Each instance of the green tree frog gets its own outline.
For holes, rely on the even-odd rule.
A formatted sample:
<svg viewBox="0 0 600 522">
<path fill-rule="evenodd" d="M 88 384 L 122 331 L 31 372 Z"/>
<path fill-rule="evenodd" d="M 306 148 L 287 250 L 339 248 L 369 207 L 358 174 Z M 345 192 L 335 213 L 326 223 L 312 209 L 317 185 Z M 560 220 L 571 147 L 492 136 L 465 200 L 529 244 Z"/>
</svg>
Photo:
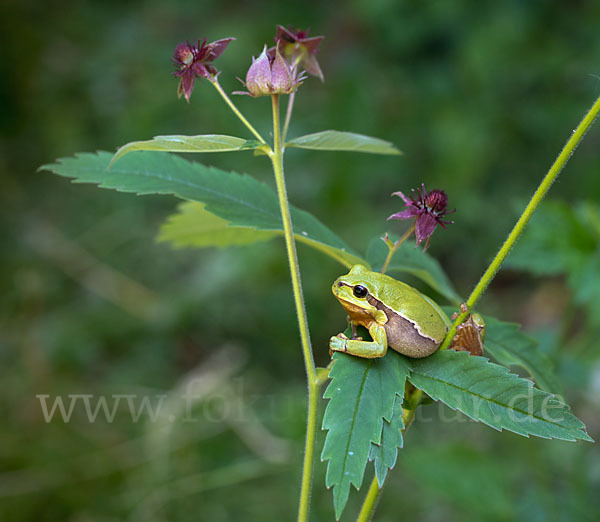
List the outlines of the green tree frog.
<svg viewBox="0 0 600 522">
<path fill-rule="evenodd" d="M 442 342 L 451 324 L 448 318 L 436 303 L 412 287 L 383 274 L 371 271 L 361 265 L 354 265 L 349 273 L 338 278 L 332 286 L 332 292 L 347 312 L 349 320 L 352 326 L 353 338 L 349 339 L 342 333 L 330 338 L 330 352 L 339 351 L 366 358 L 384 357 L 389 347 L 404 355 L 415 358 L 425 357 L 435 352 Z M 357 337 L 356 328 L 357 324 L 367 328 L 373 340 L 365 341 Z"/>
</svg>

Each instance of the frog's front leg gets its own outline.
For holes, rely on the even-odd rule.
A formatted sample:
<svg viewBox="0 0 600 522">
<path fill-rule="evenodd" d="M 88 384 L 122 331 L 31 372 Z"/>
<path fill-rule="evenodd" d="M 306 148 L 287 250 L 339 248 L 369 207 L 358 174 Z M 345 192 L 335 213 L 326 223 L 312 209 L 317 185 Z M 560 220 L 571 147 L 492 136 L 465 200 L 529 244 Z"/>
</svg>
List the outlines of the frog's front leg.
<svg viewBox="0 0 600 522">
<path fill-rule="evenodd" d="M 349 339 L 342 334 L 331 338 L 329 344 L 330 352 L 338 351 L 365 358 L 377 358 L 382 357 L 386 354 L 388 346 L 387 343 L 387 337 L 384 326 L 374 321 L 368 329 L 373 341 L 366 341 Z"/>
</svg>

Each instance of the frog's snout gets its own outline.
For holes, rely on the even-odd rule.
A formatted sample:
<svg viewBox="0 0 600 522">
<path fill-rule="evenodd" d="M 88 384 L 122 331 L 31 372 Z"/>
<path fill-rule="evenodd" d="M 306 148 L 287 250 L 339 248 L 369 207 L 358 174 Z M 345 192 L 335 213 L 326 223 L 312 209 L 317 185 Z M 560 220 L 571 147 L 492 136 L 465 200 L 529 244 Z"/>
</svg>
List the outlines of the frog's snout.
<svg viewBox="0 0 600 522">
<path fill-rule="evenodd" d="M 343 285 L 342 281 L 338 279 L 336 280 L 335 280 L 331 288 L 333 294 L 337 296 L 338 294 L 338 289 L 342 287 Z"/>
</svg>

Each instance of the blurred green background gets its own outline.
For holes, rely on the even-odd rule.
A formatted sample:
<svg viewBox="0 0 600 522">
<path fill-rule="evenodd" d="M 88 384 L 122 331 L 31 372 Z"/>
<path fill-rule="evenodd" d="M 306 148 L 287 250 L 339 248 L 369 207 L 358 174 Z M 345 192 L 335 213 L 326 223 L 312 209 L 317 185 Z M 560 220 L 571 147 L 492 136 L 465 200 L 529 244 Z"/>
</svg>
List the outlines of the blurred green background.
<svg viewBox="0 0 600 522">
<path fill-rule="evenodd" d="M 177 98 L 170 60 L 175 45 L 184 39 L 237 37 L 217 63 L 225 89 L 232 92 L 265 42 L 271 43 L 278 22 L 326 35 L 319 58 L 327 82 L 310 79 L 299 90 L 290 137 L 333 127 L 393 140 L 406 155 L 394 158 L 289 150 L 286 164 L 291 202 L 315 214 L 358 251 L 386 231 L 401 233 L 403 224 L 384 220 L 403 205 L 389 193 L 424 184 L 447 191 L 456 224 L 435 233 L 430 251 L 441 262 L 463 296 L 469 292 L 570 133 L 600 91 L 600 3 L 590 0 L 571 2 L 418 2 L 379 0 L 345 2 L 96 2 L 7 0 L 0 16 L 1 192 L 2 230 L 0 344 L 0 519 L 14 521 L 90 521 L 293 520 L 296 514 L 305 417 L 305 381 L 282 241 L 228 250 L 175 250 L 154 241 L 159 225 L 178 203 L 170 197 L 138 197 L 70 183 L 36 168 L 79 151 L 114 150 L 123 143 L 160 134 L 247 133 L 206 82 L 198 82 L 189 105 Z M 600 451 L 595 445 L 530 439 L 493 431 L 434 404 L 422 409 L 420 421 L 411 428 L 376 515 L 377 520 L 600 520 Z M 530 260 L 500 274 L 480 304 L 481 312 L 522 323 L 554 361 L 568 401 L 596 440 L 600 437 L 600 321 L 593 301 L 600 289 L 600 154 L 600 129 L 596 124 L 549 195 L 586 238 L 572 242 L 568 227 L 554 228 L 555 237 L 538 238 Z M 344 314 L 329 292 L 330 283 L 344 269 L 301 245 L 299 254 L 317 363 L 327 364 L 327 339 L 344 326 Z M 91 395 L 92 407 L 100 397 L 128 396 L 137 409 L 143 397 L 163 407 L 153 423 L 145 413 L 135 422 L 123 397 L 111 423 L 102 413 L 90 424 L 80 397 L 69 422 L 45 422 L 38 395 L 48 395 L 48 404 L 67 395 Z M 192 158 L 223 168 L 247 172 L 272 185 L 268 162 L 247 152 Z M 324 464 L 316 462 L 312 520 L 333 520 L 331 493 L 324 489 Z M 241 98 L 238 105 L 265 135 L 270 127 L 268 99 Z M 353 492 L 343 520 L 352 520 L 364 493 Z M 557 248 L 563 262 L 541 269 L 547 249 Z M 530 230 L 544 230 L 549 218 L 539 217 Z"/>
</svg>

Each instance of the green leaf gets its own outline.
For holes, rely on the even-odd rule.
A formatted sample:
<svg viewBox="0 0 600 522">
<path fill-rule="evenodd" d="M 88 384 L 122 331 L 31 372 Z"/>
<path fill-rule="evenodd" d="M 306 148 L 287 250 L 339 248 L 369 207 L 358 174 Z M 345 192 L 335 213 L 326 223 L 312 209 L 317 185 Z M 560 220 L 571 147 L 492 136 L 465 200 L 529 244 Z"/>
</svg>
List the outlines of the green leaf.
<svg viewBox="0 0 600 522">
<path fill-rule="evenodd" d="M 255 228 L 231 226 L 228 221 L 217 216 L 207 211 L 203 203 L 188 201 L 179 205 L 177 213 L 172 215 L 161 225 L 158 240 L 172 243 L 175 248 L 190 247 L 224 247 L 246 245 L 259 241 L 268 240 L 278 235 L 277 231 L 263 231 Z"/>
<path fill-rule="evenodd" d="M 418 248 L 412 243 L 403 243 L 395 253 L 386 273 L 391 275 L 395 272 L 402 272 L 407 273 L 419 279 L 450 301 L 459 304 L 462 300 L 453 287 L 450 281 L 436 259 Z M 380 270 L 388 253 L 388 248 L 382 239 L 378 238 L 371 241 L 367 251 L 366 258 L 373 267 L 373 270 Z"/>
<path fill-rule="evenodd" d="M 285 144 L 286 147 L 292 147 L 315 150 L 360 152 L 369 153 L 394 155 L 403 154 L 392 143 L 376 138 L 354 133 L 331 130 L 327 130 L 321 132 L 315 133 L 292 139 Z"/>
<path fill-rule="evenodd" d="M 224 152 L 253 149 L 261 145 L 256 140 L 247 140 L 238 137 L 223 135 L 199 135 L 195 136 L 173 135 L 167 135 L 165 136 L 157 136 L 150 140 L 130 142 L 119 148 L 112 159 L 111 164 L 121 157 L 130 152 L 137 151 L 157 151 L 191 153 Z"/>
<path fill-rule="evenodd" d="M 369 460 L 374 461 L 375 472 L 378 482 L 380 488 L 382 488 L 388 472 L 395 466 L 398 453 L 398 448 L 403 448 L 403 433 L 404 427 L 402 402 L 403 404 L 403 393 L 396 395 L 394 402 L 394 407 L 391 419 L 384 418 L 381 438 L 381 442 L 379 445 L 372 443 L 370 450 Z"/>
<path fill-rule="evenodd" d="M 537 341 L 524 333 L 520 329 L 520 325 L 513 323 L 502 322 L 494 318 L 485 316 L 486 330 L 484 346 L 485 354 L 490 355 L 503 366 L 518 366 L 526 370 L 533 378 L 540 388 L 551 393 L 562 393 L 562 388 L 553 370 L 552 361 L 539 349 Z"/>
<path fill-rule="evenodd" d="M 411 367 L 410 382 L 435 400 L 440 400 L 453 409 L 457 409 L 474 420 L 483 422 L 489 426 L 500 431 L 505 429 L 524 436 L 532 435 L 544 438 L 553 438 L 571 441 L 579 439 L 592 441 L 585 431 L 585 425 L 570 412 L 568 406 L 558 397 L 534 388 L 532 382 L 509 372 L 506 368 L 492 363 L 483 357 L 472 356 L 465 352 L 458 352 L 451 350 L 444 350 L 435 353 L 427 358 L 410 360 Z"/>
<path fill-rule="evenodd" d="M 190 247 L 225 247 L 237 245 L 244 245 L 259 241 L 269 240 L 275 237 L 283 236 L 283 229 L 282 225 L 278 230 L 263 230 L 256 228 L 243 227 L 237 226 L 208 212 L 201 203 L 190 201 L 179 205 L 178 212 L 169 216 L 166 222 L 161 225 L 158 240 L 172 243 L 175 248 Z M 296 240 L 320 251 L 347 266 L 366 262 L 352 253 L 315 239 L 301 233 L 294 233 Z M 292 208 L 292 215 L 296 216 L 300 211 Z"/>
<path fill-rule="evenodd" d="M 62 158 L 56 163 L 40 167 L 62 176 L 73 178 L 79 183 L 97 183 L 100 187 L 141 194 L 171 194 L 181 198 L 204 203 L 203 213 L 208 212 L 228 222 L 228 226 L 251 228 L 261 231 L 282 231 L 282 222 L 277 197 L 271 188 L 249 176 L 225 171 L 186 160 L 175 155 L 157 152 L 137 152 L 127 155 L 108 170 L 111 154 L 104 152 L 95 154 L 84 153 L 72 158 Z M 291 213 L 295 233 L 306 243 L 329 255 L 348 267 L 357 263 L 366 263 L 363 259 L 352 251 L 341 239 L 312 215 L 291 206 Z M 266 239 L 262 234 L 260 239 Z"/>
<path fill-rule="evenodd" d="M 328 431 L 321 456 L 321 460 L 328 460 L 326 483 L 328 488 L 333 486 L 334 505 L 337 520 L 340 517 L 348 499 L 351 484 L 360 489 L 372 442 L 378 445 L 381 441 L 384 417 L 391 420 L 396 394 L 403 395 L 404 385 L 408 371 L 408 364 L 405 357 L 390 353 L 381 359 L 365 359 L 336 352 L 333 357 L 334 363 L 330 373 L 331 380 L 323 396 L 330 399 L 323 418 L 323 428 Z"/>
<path fill-rule="evenodd" d="M 492 317 L 484 316 L 486 328 L 484 347 L 484 355 L 489 355 L 496 361 L 504 366 L 517 366 L 523 368 L 535 381 L 539 388 L 551 393 L 562 394 L 562 387 L 553 370 L 553 364 L 549 357 L 540 349 L 536 340 L 522 332 L 519 324 L 504 322 Z M 460 310 L 444 305 L 442 309 L 448 317 Z"/>
</svg>

